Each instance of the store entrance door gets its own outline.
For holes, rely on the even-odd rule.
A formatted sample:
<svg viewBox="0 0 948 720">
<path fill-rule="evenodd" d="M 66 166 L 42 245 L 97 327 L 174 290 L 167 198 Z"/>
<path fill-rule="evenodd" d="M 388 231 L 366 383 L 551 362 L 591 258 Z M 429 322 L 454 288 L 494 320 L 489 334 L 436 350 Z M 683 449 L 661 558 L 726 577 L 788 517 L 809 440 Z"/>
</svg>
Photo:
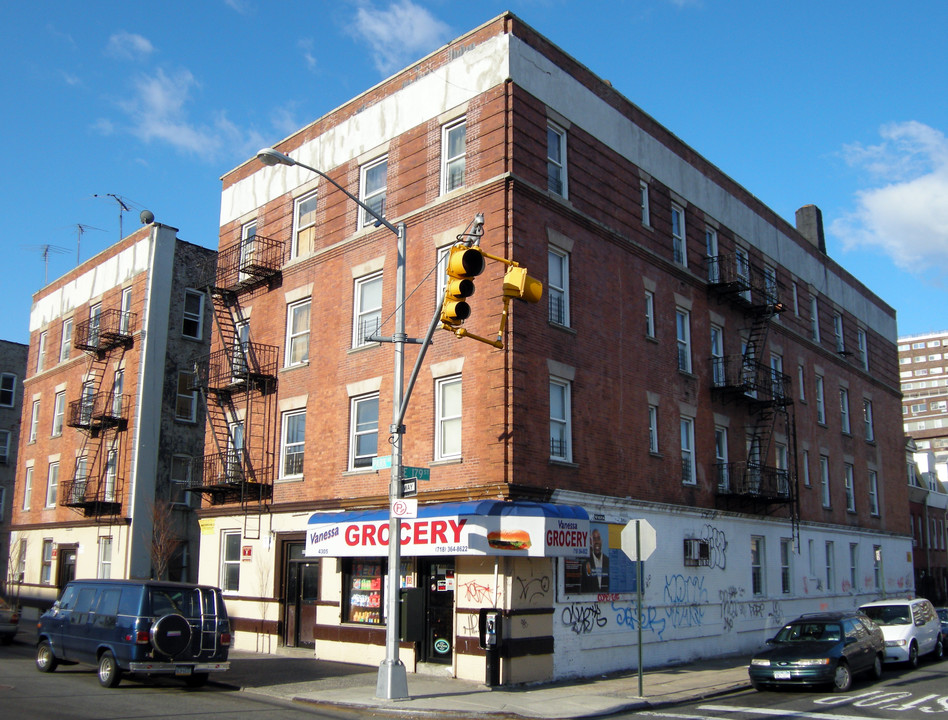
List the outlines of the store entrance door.
<svg viewBox="0 0 948 720">
<path fill-rule="evenodd" d="M 454 636 L 453 627 L 455 588 L 455 564 L 453 558 L 439 558 L 435 559 L 419 558 L 419 575 L 425 589 L 425 600 L 426 616 L 425 639 L 421 649 L 421 661 L 433 663 L 451 664 L 453 659 Z"/>
<path fill-rule="evenodd" d="M 284 645 L 290 647 L 315 647 L 315 630 L 318 589 L 319 561 L 303 557 L 305 542 L 287 542 L 284 546 L 284 599 Z"/>
<path fill-rule="evenodd" d="M 64 589 L 67 583 L 75 579 L 76 571 L 77 546 L 72 546 L 60 546 L 58 549 L 58 563 L 56 579 L 57 588 L 60 590 Z"/>
</svg>

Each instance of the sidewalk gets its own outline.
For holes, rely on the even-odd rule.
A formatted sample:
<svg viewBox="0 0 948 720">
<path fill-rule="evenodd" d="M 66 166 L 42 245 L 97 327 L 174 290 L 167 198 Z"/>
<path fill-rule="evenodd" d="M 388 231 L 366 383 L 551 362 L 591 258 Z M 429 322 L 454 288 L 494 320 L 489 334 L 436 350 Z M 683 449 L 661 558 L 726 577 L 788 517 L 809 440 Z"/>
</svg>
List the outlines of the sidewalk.
<svg viewBox="0 0 948 720">
<path fill-rule="evenodd" d="M 298 650 L 276 655 L 231 651 L 231 671 L 211 678 L 213 683 L 239 687 L 245 692 L 318 705 L 345 706 L 399 714 L 474 717 L 578 718 L 602 716 L 624 711 L 649 708 L 702 698 L 749 687 L 747 671 L 748 656 L 736 656 L 712 659 L 689 665 L 645 671 L 643 675 L 643 697 L 638 696 L 638 676 L 635 672 L 553 684 L 510 688 L 489 688 L 481 684 L 456 679 L 408 673 L 409 698 L 401 701 L 375 698 L 378 669 L 373 667 L 315 660 L 310 651 Z"/>
</svg>

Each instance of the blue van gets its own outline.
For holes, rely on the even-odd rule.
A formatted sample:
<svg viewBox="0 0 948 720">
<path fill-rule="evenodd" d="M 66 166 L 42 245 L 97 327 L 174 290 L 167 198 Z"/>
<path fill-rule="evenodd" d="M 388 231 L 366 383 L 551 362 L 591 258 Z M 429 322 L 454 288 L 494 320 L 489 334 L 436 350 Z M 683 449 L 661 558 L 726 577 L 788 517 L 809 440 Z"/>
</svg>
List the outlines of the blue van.
<svg viewBox="0 0 948 720">
<path fill-rule="evenodd" d="M 229 670 L 227 658 L 231 642 L 230 625 L 220 588 L 150 580 L 75 580 L 68 583 L 57 602 L 39 618 L 36 665 L 41 672 L 51 672 L 60 664 L 84 663 L 97 666 L 99 684 L 112 689 L 118 685 L 124 673 L 171 674 L 182 678 L 191 687 L 206 684 L 210 673 Z"/>
</svg>

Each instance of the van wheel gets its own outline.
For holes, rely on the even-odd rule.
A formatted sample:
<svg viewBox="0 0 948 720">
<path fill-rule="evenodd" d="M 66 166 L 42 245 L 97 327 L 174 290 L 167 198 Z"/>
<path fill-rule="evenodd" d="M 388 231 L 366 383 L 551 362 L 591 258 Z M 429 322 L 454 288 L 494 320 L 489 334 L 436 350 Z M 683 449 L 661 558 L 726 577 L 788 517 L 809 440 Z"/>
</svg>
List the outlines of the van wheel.
<svg viewBox="0 0 948 720">
<path fill-rule="evenodd" d="M 209 677 L 209 673 L 195 673 L 185 679 L 186 686 L 193 688 L 202 687 L 208 683 Z"/>
<path fill-rule="evenodd" d="M 907 661 L 909 666 L 916 669 L 919 665 L 919 653 L 917 643 L 913 640 L 910 645 L 908 659 Z"/>
<path fill-rule="evenodd" d="M 58 663 L 51 646 L 47 640 L 42 640 L 37 647 L 36 662 L 36 666 L 39 671 L 46 673 L 53 672 L 56 668 Z"/>
<path fill-rule="evenodd" d="M 99 657 L 98 670 L 98 679 L 100 684 L 104 687 L 109 688 L 113 688 L 119 685 L 122 673 L 118 666 L 114 656 L 111 651 L 106 651 Z"/>
</svg>

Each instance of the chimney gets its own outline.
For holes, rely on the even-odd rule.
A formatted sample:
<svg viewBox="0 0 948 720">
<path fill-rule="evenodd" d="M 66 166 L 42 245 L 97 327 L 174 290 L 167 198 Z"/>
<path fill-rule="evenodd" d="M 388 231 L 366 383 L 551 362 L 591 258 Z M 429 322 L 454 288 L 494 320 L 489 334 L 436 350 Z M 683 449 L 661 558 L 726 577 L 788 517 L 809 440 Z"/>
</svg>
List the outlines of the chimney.
<svg viewBox="0 0 948 720">
<path fill-rule="evenodd" d="M 799 233 L 821 252 L 825 254 L 826 250 L 822 216 L 820 209 L 816 206 L 811 204 L 802 207 L 796 211 L 796 227 Z"/>
</svg>

